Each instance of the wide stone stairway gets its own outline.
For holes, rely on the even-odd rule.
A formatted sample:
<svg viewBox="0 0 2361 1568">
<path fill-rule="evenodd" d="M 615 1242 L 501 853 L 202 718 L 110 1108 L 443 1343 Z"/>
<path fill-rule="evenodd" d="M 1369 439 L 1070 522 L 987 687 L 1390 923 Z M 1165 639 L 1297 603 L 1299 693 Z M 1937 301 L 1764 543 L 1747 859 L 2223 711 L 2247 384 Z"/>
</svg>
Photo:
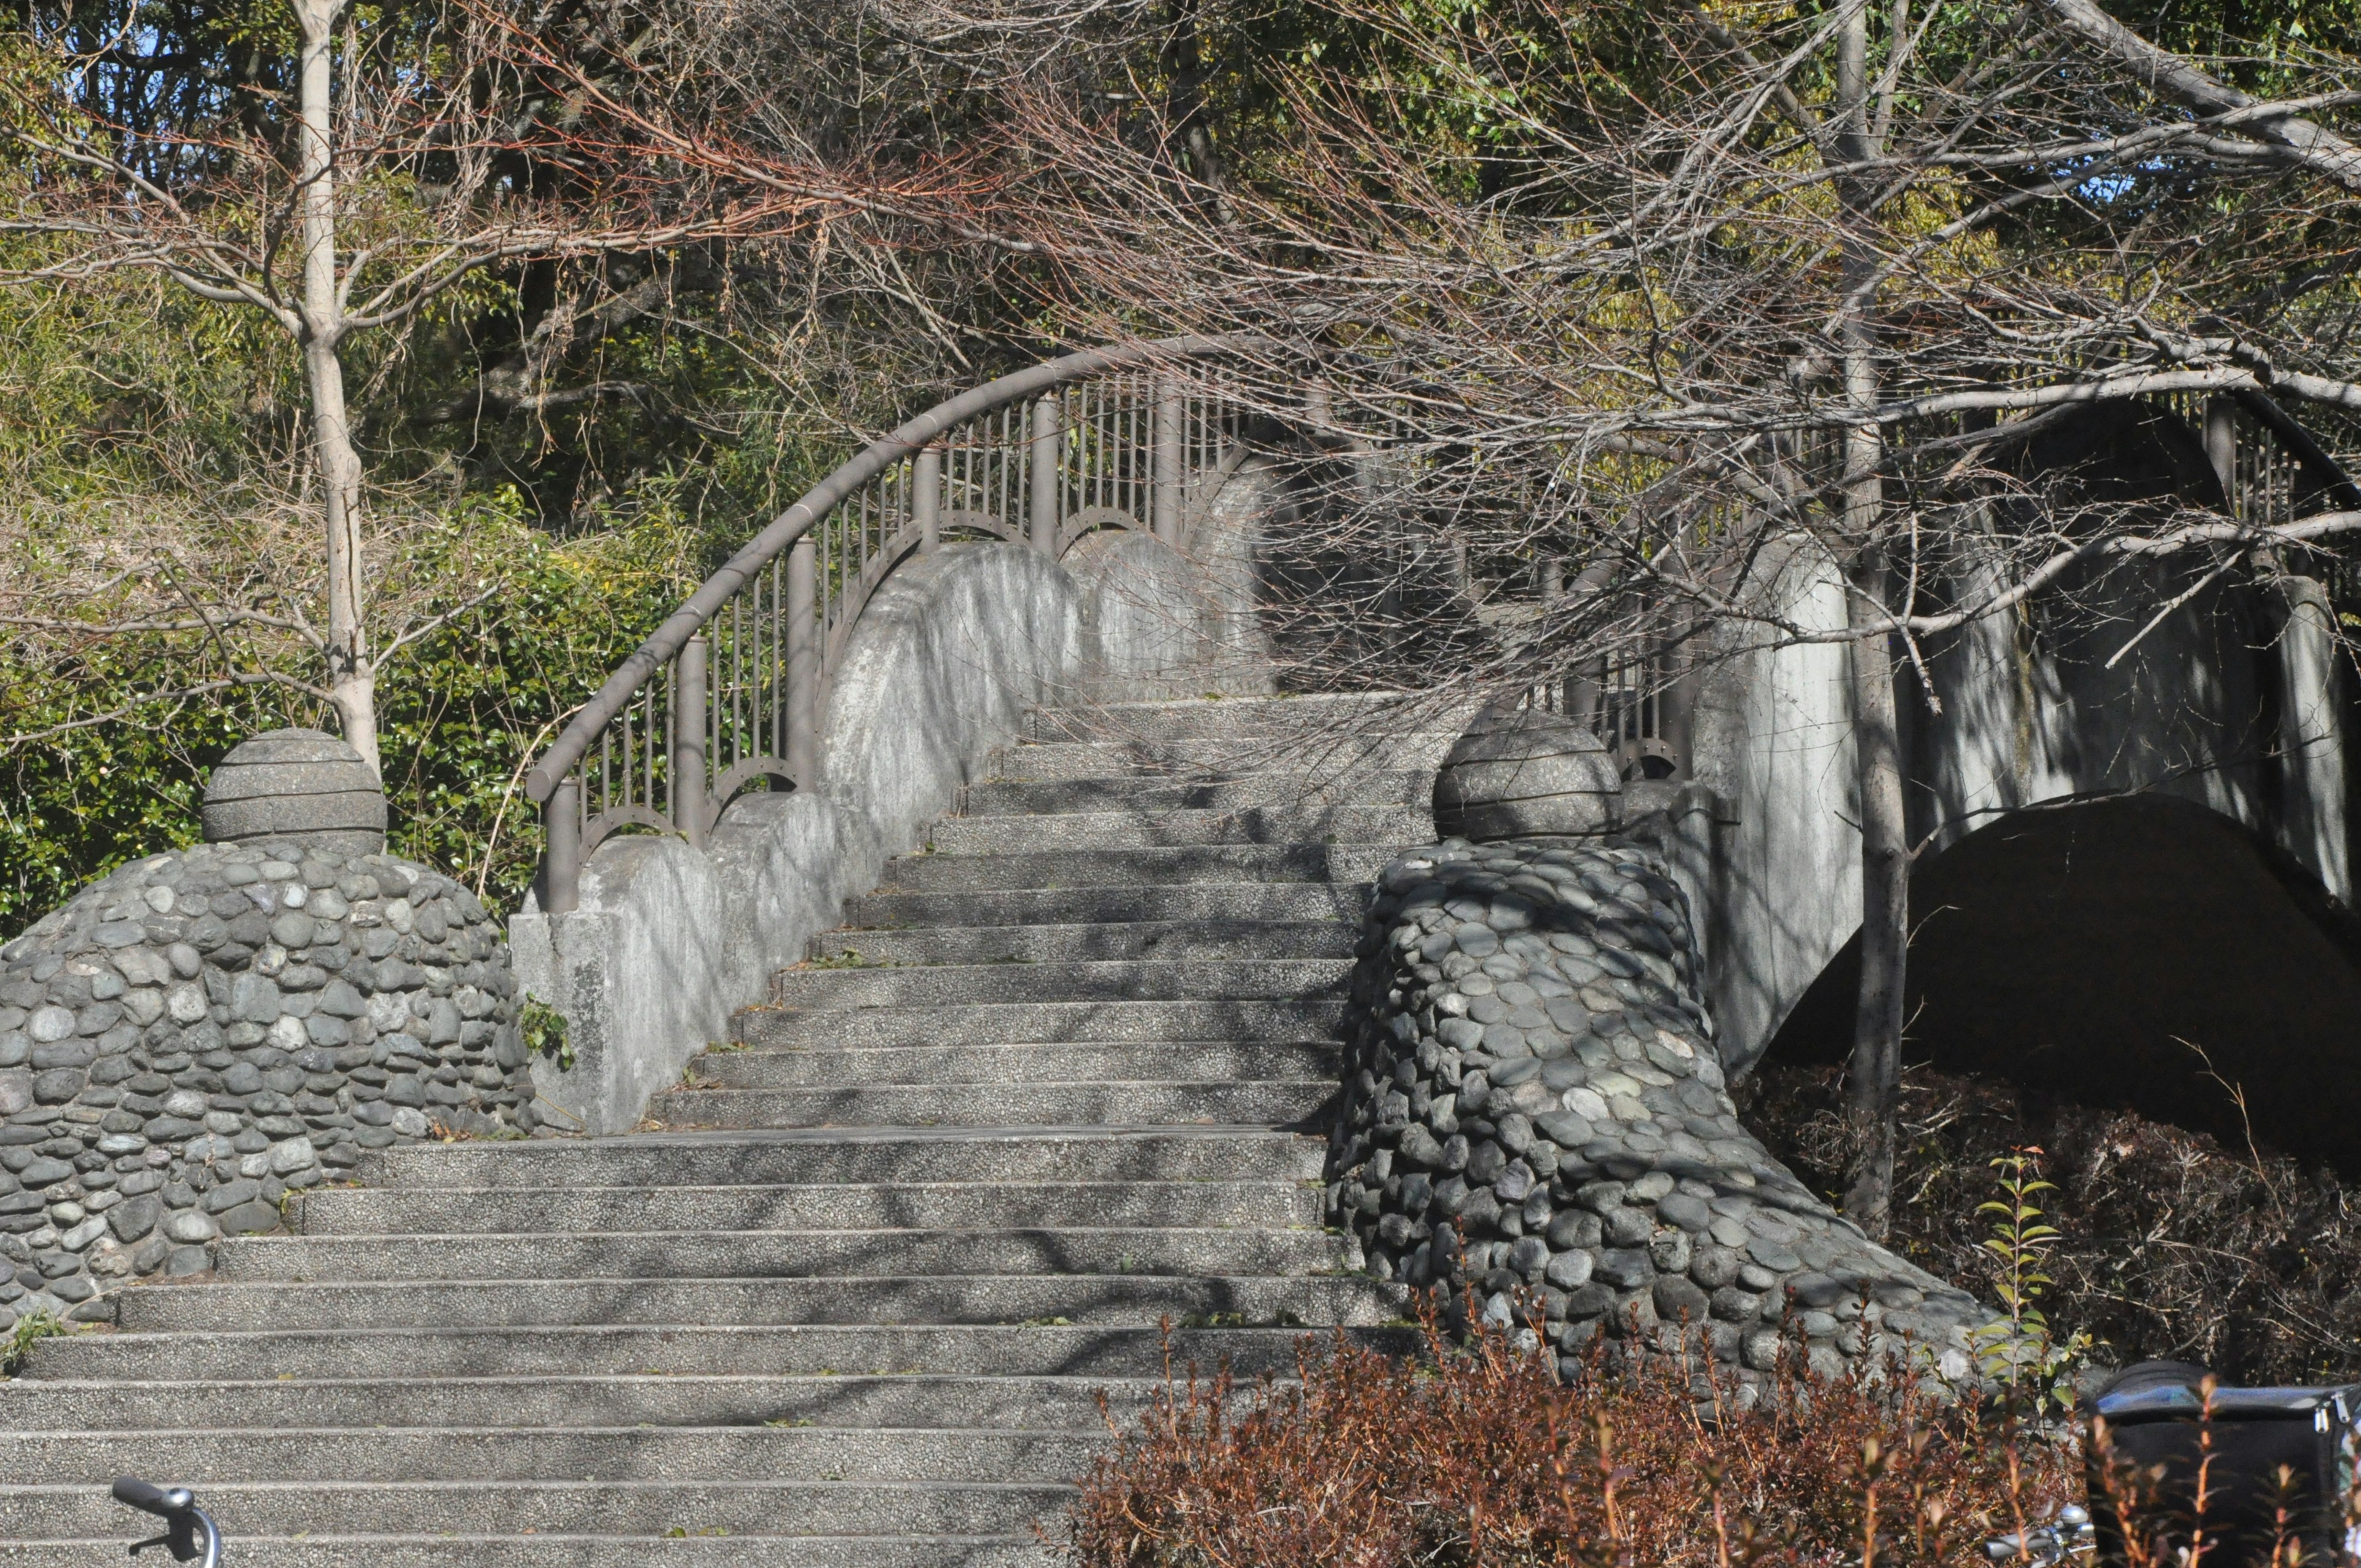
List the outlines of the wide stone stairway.
<svg viewBox="0 0 2361 1568">
<path fill-rule="evenodd" d="M 1028 739 L 995 755 L 924 852 L 899 859 L 870 894 L 650 1112 L 664 1129 L 619 1138 L 430 1144 L 370 1155 L 357 1187 L 314 1190 L 291 1218 L 299 1234 L 226 1241 L 214 1277 L 126 1292 L 117 1328 L 38 1343 L 22 1376 L 0 1384 L 0 1563 L 113 1563 L 146 1520 L 107 1498 L 116 1474 L 194 1486 L 242 1564 L 922 1564 L 1039 1561 L 1036 1520 L 1050 1526 L 1108 1435 L 1094 1392 L 1129 1414 L 1176 1363 L 1289 1371 L 1301 1328 L 1344 1324 L 1392 1339 L 1400 1305 L 1321 1223 L 1320 1179 L 1350 955 L 1372 873 L 1430 830 L 1428 770 L 1448 736 L 1353 734 L 1349 701 L 1225 699 L 1036 715 Z M 1317 736 L 1322 790 L 1273 743 Z"/>
</svg>

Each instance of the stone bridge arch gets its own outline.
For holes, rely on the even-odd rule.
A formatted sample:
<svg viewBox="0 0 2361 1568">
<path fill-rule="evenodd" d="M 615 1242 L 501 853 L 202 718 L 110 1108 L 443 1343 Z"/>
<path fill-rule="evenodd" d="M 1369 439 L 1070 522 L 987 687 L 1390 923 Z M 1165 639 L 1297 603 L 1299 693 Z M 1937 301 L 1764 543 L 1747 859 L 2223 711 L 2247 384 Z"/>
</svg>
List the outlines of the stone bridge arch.
<svg viewBox="0 0 2361 1568">
<path fill-rule="evenodd" d="M 2237 1085 L 2256 1135 L 2301 1157 L 2361 1174 L 2361 926 L 2310 870 L 2264 835 L 2213 807 L 2158 792 L 2024 809 L 1996 818 L 1930 853 L 1915 872 L 1906 1058 L 1947 1072 L 1993 1075 L 2076 1102 L 2127 1108 L 2242 1146 L 2249 1133 L 2229 1090 Z M 1786 1014 L 1761 1055 L 1780 1061 L 1841 1061 L 1849 1050 L 1859 969 L 1858 935 L 1846 940 Z"/>
<path fill-rule="evenodd" d="M 2093 966 L 2158 982 L 2143 1027 L 2236 1048 L 2256 1083 L 2343 1074 L 2344 1034 L 2361 1036 L 2361 985 L 2352 980 L 2353 823 L 2347 807 L 2354 690 L 2334 640 L 2335 610 L 2326 585 L 2301 576 L 2219 583 L 2132 639 L 2172 590 L 2122 569 L 1924 646 L 1927 685 L 1903 696 L 1905 788 L 1913 839 L 1927 845 L 1912 895 L 1920 933 L 1911 958 L 1938 987 L 1973 972 L 1993 995 L 1944 993 L 1944 1006 L 1994 1028 L 2009 985 L 1996 935 L 1970 941 L 1975 921 L 1936 916 L 1954 883 L 1982 910 L 1999 894 L 1982 881 L 2008 863 L 2034 881 L 2071 861 L 2074 842 L 2107 847 L 2119 874 L 2118 908 L 2092 886 L 2063 884 L 2048 906 L 2052 945 L 2085 953 L 2084 990 Z M 1671 795 L 1667 842 L 1700 917 L 1709 992 L 1725 1062 L 1741 1073 L 1773 1047 L 1826 1036 L 1833 996 L 1853 985 L 1861 893 L 1848 653 L 1840 644 L 1789 646 L 1752 632 L 1727 638 L 1697 674 L 1689 776 Z M 2181 495 L 2218 506 L 2245 473 L 2210 415 L 2202 427 L 2166 409 L 2103 404 L 2060 426 L 2028 463 L 2073 472 L 2107 499 L 2166 503 Z M 2152 1076 L 2154 1114 L 2212 1126 L 2223 1102 L 2186 1047 L 2169 1047 L 2192 1072 L 2173 1070 L 2119 1030 L 2079 1069 L 2052 1052 L 1973 1064 L 2084 1095 L 2121 1072 Z M 2253 950 L 2251 1015 L 2270 1021 L 2242 1036 L 2213 1005 L 2182 992 L 2162 955 L 2232 939 L 2243 945 L 2257 930 L 2279 933 L 2279 948 Z M 1804 627 L 1839 630 L 1845 624 L 1845 589 L 1833 560 L 1801 538 L 1762 568 L 1755 590 Z M 2342 1099 L 2297 1093 L 2271 1112 L 2270 1138 L 2334 1152 L 2298 1127 L 2352 1121 Z M 2311 447 L 2279 498 L 2297 513 L 2342 501 L 2351 484 Z M 2145 919 L 2148 901 L 2191 916 L 2145 948 L 2116 937 Z M 2067 1010 L 2075 988 L 2059 980 L 2048 1005 Z M 1976 915 L 2005 936 L 2010 915 Z"/>
</svg>

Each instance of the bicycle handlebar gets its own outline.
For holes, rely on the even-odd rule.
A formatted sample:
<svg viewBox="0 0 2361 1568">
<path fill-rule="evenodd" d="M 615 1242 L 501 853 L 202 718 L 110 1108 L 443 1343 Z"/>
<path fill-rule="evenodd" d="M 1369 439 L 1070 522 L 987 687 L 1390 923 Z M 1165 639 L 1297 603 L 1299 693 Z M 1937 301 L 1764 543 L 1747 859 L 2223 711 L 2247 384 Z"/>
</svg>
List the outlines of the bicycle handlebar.
<svg viewBox="0 0 2361 1568">
<path fill-rule="evenodd" d="M 192 1508 L 193 1496 L 187 1488 L 178 1487 L 167 1489 L 134 1477 L 118 1477 L 112 1485 L 112 1495 L 116 1501 L 167 1519 Z"/>
<path fill-rule="evenodd" d="M 118 1477 L 110 1487 L 115 1500 L 162 1519 L 167 1528 L 166 1535 L 132 1546 L 135 1556 L 146 1546 L 164 1545 L 176 1562 L 202 1561 L 203 1568 L 216 1568 L 220 1558 L 220 1534 L 211 1519 L 196 1507 L 192 1492 L 185 1486 L 162 1487 L 135 1477 Z"/>
</svg>

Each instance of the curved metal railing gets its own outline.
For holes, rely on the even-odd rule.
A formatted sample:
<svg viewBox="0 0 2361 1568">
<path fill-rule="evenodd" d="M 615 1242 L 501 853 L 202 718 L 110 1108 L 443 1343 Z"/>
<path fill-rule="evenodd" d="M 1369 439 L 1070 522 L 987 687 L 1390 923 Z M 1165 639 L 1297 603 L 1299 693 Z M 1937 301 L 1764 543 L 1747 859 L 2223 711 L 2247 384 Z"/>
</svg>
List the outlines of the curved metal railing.
<svg viewBox="0 0 2361 1568">
<path fill-rule="evenodd" d="M 1097 528 L 1145 529 L 1179 546 L 1203 497 L 1237 465 L 1246 414 L 1241 401 L 1168 374 L 1172 367 L 1244 346 L 1233 338 L 1184 338 L 1075 353 L 988 382 L 916 416 L 842 465 L 798 499 L 702 585 L 603 685 L 526 773 L 525 793 L 543 808 L 547 839 L 539 898 L 547 914 L 576 908 L 582 860 L 608 836 L 633 826 L 678 833 L 697 846 L 729 802 L 758 782 L 810 788 L 817 781 L 818 725 L 826 691 L 865 609 L 897 566 L 961 535 L 1026 543 L 1055 559 Z"/>
</svg>

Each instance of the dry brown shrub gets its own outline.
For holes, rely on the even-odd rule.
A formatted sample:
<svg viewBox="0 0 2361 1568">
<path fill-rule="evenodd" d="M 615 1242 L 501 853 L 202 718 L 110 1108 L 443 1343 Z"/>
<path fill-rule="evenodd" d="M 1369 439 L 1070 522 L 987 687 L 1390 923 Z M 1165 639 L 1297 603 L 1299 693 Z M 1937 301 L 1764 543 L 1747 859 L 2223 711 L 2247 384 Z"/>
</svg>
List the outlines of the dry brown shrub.
<svg viewBox="0 0 2361 1568">
<path fill-rule="evenodd" d="M 2150 1356 L 2201 1361 L 2234 1385 L 2299 1384 L 2361 1378 L 2361 1228 L 2353 1194 L 2329 1171 L 2306 1172 L 2292 1159 L 2258 1146 L 2235 1151 L 2211 1136 L 2128 1113 L 2041 1099 L 2004 1081 L 1910 1069 L 1903 1077 L 1893 1246 L 1931 1271 L 1973 1291 L 1989 1286 L 1988 1223 L 1975 1209 L 1992 1195 L 1991 1158 L 2025 1145 L 2041 1148 L 2043 1174 L 2058 1187 L 2042 1203 L 2062 1237 L 2043 1263 L 2054 1281 L 2043 1305 L 2055 1330 L 2090 1332 L 2103 1359 L 2121 1365 Z M 1808 1184 L 1824 1192 L 1838 1189 L 1851 1160 L 1839 1068 L 1767 1063 L 1741 1086 L 1741 1113 L 1756 1134 Z"/>
<path fill-rule="evenodd" d="M 1396 1564 L 1742 1565 L 1985 1563 L 1983 1541 L 2046 1518 L 2081 1492 L 2070 1451 L 1984 1419 L 1908 1376 L 1818 1381 L 1782 1374 L 1751 1409 L 1740 1409 L 1734 1383 L 1666 1360 L 1625 1375 L 1561 1383 L 1546 1353 L 1519 1354 L 1497 1332 L 1459 1350 L 1429 1321 L 1424 1359 L 1389 1357 L 1345 1338 L 1303 1340 L 1297 1383 L 1241 1389 L 1191 1368 L 1096 1464 L 1071 1515 L 1073 1558 L 1098 1568 L 1388 1568 Z"/>
</svg>

